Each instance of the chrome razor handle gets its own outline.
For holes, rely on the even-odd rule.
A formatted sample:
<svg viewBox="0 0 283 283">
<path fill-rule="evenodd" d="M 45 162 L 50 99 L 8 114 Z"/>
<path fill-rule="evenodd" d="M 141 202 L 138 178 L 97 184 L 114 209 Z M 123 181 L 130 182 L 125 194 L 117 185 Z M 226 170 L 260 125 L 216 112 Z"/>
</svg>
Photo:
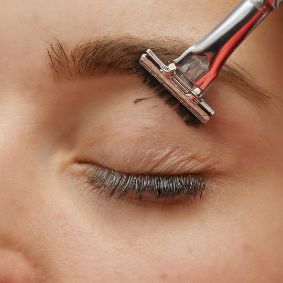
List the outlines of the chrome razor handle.
<svg viewBox="0 0 283 283">
<path fill-rule="evenodd" d="M 181 70 L 183 74 L 187 76 L 203 93 L 210 84 L 217 76 L 222 66 L 228 58 L 238 46 L 249 34 L 273 9 L 277 7 L 282 0 L 274 1 L 276 0 L 243 0 L 227 18 L 203 39 L 197 44 L 192 46 L 188 49 L 178 58 L 174 62 L 177 68 Z M 196 62 L 201 62 L 201 66 L 193 71 L 192 67 L 198 63 Z"/>
<path fill-rule="evenodd" d="M 166 88 L 192 113 L 203 123 L 206 123 L 214 113 L 214 110 L 204 101 L 206 89 L 217 76 L 222 66 L 228 58 L 237 47 L 262 20 L 273 10 L 278 7 L 283 0 L 243 0 L 228 17 L 202 40 L 188 49 L 178 58 L 172 63 L 167 66 L 149 49 L 140 59 L 140 64 Z"/>
</svg>

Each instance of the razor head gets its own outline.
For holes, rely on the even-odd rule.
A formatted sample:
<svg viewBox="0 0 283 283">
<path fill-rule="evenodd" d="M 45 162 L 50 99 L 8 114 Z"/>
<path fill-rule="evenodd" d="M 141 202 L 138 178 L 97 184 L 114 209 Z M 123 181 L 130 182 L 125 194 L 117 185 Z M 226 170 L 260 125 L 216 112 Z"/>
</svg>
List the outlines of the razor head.
<svg viewBox="0 0 283 283">
<path fill-rule="evenodd" d="M 147 50 L 147 54 L 143 54 L 140 59 L 140 64 L 153 76 L 175 97 L 196 117 L 198 118 L 201 123 L 206 123 L 214 113 L 214 111 L 204 100 L 204 95 L 201 90 L 192 82 L 178 66 L 173 63 L 166 66 L 150 49 Z M 160 69 L 157 68 L 158 65 Z"/>
</svg>

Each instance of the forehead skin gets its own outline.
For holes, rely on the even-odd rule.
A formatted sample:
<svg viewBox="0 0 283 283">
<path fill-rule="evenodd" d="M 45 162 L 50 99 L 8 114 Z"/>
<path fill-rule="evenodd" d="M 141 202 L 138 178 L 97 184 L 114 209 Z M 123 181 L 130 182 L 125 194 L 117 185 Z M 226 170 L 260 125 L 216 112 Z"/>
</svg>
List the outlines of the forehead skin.
<svg viewBox="0 0 283 283">
<path fill-rule="evenodd" d="M 272 102 L 257 101 L 253 103 L 237 94 L 237 89 L 216 81 L 211 91 L 211 99 L 218 114 L 204 127 L 188 129 L 174 113 L 155 98 L 146 102 L 139 102 L 134 110 L 128 103 L 136 98 L 152 95 L 151 91 L 139 82 L 130 78 L 107 77 L 90 80 L 57 83 L 49 66 L 47 48 L 59 38 L 67 53 L 79 43 L 106 36 L 115 38 L 131 36 L 150 39 L 161 38 L 166 46 L 166 36 L 177 37 L 190 43 L 200 40 L 233 9 L 238 2 L 233 0 L 173 1 L 117 1 L 55 1 L 1 0 L 0 19 L 0 180 L 0 282 L 7 282 L 243 282 L 280 282 L 282 277 L 283 253 L 282 237 L 283 227 L 283 179 L 282 175 L 283 79 L 283 6 L 268 17 L 232 55 L 229 62 L 236 67 L 241 66 L 253 77 L 255 82 L 271 94 Z M 82 182 L 68 174 L 68 168 L 80 157 L 98 160 L 118 170 L 142 170 L 131 155 L 132 146 L 136 148 L 143 142 L 153 151 L 157 143 L 161 152 L 168 145 L 186 159 L 177 159 L 166 167 L 169 172 L 194 166 L 195 156 L 201 156 L 208 172 L 213 176 L 211 187 L 207 189 L 202 199 L 191 203 L 187 206 L 138 205 L 130 201 L 117 202 L 98 199 L 86 192 Z M 148 167 L 157 171 L 166 169 L 153 165 Z M 169 140 L 163 141 L 164 131 Z M 120 158 L 125 151 L 128 158 Z M 142 151 L 132 155 L 143 155 Z"/>
</svg>

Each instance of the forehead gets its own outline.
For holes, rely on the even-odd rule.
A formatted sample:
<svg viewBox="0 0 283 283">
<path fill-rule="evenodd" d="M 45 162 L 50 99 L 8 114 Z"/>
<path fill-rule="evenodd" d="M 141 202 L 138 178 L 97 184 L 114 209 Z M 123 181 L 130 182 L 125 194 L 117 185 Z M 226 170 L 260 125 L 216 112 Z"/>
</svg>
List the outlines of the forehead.
<svg viewBox="0 0 283 283">
<path fill-rule="evenodd" d="M 44 1 L 36 2 L 28 0 L 22 1 L 13 0 L 2 3 L 2 12 L 3 16 L 8 13 L 9 17 L 1 17 L 2 19 L 13 20 L 18 23 L 18 27 L 27 32 L 25 29 L 32 29 L 32 35 L 44 38 L 50 36 L 58 36 L 67 35 L 69 39 L 95 35 L 99 36 L 103 35 L 116 36 L 120 34 L 150 36 L 158 34 L 183 35 L 184 38 L 196 36 L 202 28 L 205 33 L 209 31 L 213 25 L 218 23 L 238 2 L 229 0 L 223 1 L 212 0 L 194 1 L 178 0 L 180 1 L 166 1 L 158 0 L 154 1 L 120 0 L 90 1 L 92 0 L 74 1 Z M 15 24 L 9 28 L 17 28 Z"/>
<path fill-rule="evenodd" d="M 219 8 L 216 1 L 204 0 L 197 4 L 192 1 L 183 0 L 177 1 L 160 1 L 115 0 L 95 1 L 90 0 L 74 1 L 36 1 L 26 0 L 22 1 L 13 0 L 9 1 L 2 1 L 0 13 L 0 43 L 1 41 L 0 52 L 6 56 L 0 56 L 0 70 L 3 76 L 11 78 L 15 81 L 28 81 L 31 75 L 38 76 L 43 74 L 47 77 L 50 76 L 50 70 L 45 70 L 48 64 L 47 47 L 58 38 L 65 48 L 66 44 L 72 48 L 85 41 L 97 37 L 104 37 L 137 36 L 150 39 L 157 36 L 164 37 L 164 45 L 168 44 L 166 36 L 181 37 L 184 41 L 193 42 L 200 39 L 204 35 L 231 9 L 228 4 L 227 9 L 210 15 L 209 7 L 213 6 L 216 12 Z M 18 72 L 22 68 L 25 72 Z M 15 65 L 10 62 L 17 62 Z"/>
</svg>

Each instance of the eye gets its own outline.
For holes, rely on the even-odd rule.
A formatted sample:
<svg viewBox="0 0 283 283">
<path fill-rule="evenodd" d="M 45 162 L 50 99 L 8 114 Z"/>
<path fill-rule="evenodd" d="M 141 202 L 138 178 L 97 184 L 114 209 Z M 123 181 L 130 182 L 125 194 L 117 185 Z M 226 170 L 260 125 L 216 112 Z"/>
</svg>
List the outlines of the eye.
<svg viewBox="0 0 283 283">
<path fill-rule="evenodd" d="M 206 181 L 204 177 L 197 175 L 169 175 L 131 174 L 123 173 L 95 164 L 88 165 L 87 176 L 92 191 L 97 191 L 102 195 L 109 199 L 113 198 L 118 199 L 122 199 L 127 196 L 139 200 L 162 200 L 163 202 L 169 199 L 180 200 L 184 201 L 193 199 L 198 196 L 201 197 L 203 192 L 205 189 Z"/>
</svg>

